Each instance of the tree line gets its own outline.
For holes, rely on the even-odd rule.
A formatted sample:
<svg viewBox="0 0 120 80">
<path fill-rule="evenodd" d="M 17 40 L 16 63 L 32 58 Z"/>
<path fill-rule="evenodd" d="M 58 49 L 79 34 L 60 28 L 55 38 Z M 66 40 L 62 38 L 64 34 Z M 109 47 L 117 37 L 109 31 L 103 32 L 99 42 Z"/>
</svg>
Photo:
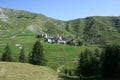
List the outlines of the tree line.
<svg viewBox="0 0 120 80">
<path fill-rule="evenodd" d="M 76 72 L 76 73 L 79 77 L 83 76 L 86 77 L 96 75 L 101 75 L 105 78 L 110 78 L 117 79 L 115 78 L 119 77 L 120 73 L 120 46 L 118 45 L 107 45 L 103 48 L 105 49 L 101 52 L 97 49 L 95 49 L 94 53 L 89 50 L 90 49 L 85 49 L 84 52 L 81 52 L 80 55 L 78 62 L 78 66 Z"/>
<path fill-rule="evenodd" d="M 19 54 L 18 61 L 18 62 L 22 62 L 23 63 L 27 62 L 31 64 L 38 65 L 43 65 L 44 63 L 43 51 L 43 47 L 41 43 L 40 44 L 40 40 L 38 40 L 38 42 L 37 40 L 33 46 L 33 49 L 32 50 L 29 54 L 27 58 L 24 52 L 24 48 L 23 46 Z M 13 62 L 11 51 L 9 44 L 7 44 L 1 57 L 1 61 Z"/>
</svg>

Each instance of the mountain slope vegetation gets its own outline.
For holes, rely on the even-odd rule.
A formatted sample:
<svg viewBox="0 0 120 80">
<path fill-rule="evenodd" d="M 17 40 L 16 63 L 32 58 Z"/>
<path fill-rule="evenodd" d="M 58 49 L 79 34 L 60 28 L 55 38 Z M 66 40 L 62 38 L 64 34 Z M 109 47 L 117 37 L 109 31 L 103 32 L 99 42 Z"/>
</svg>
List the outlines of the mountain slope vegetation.
<svg viewBox="0 0 120 80">
<path fill-rule="evenodd" d="M 9 37 L 14 36 L 21 35 L 21 33 L 24 33 L 24 35 L 32 35 L 40 33 L 46 33 L 52 35 L 58 35 L 58 34 L 71 39 L 78 39 L 86 43 L 93 44 L 108 44 L 115 43 L 120 44 L 119 39 L 120 41 L 120 17 L 112 16 L 98 16 L 88 17 L 80 19 L 80 18 L 73 20 L 66 21 L 58 20 L 51 18 L 45 16 L 41 14 L 34 13 L 21 10 L 17 10 L 2 8 L 0 8 L 0 37 Z"/>
</svg>

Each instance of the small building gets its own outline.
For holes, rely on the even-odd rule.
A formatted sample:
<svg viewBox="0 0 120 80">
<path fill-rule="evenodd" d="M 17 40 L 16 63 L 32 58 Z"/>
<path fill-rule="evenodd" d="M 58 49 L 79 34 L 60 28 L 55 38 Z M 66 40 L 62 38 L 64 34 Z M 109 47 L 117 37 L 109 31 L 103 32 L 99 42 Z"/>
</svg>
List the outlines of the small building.
<svg viewBox="0 0 120 80">
<path fill-rule="evenodd" d="M 20 49 L 24 48 L 23 47 L 21 43 L 17 43 L 14 45 Z"/>
<path fill-rule="evenodd" d="M 46 39 L 45 37 L 45 42 L 51 43 L 55 43 L 55 39 L 52 37 L 47 37 Z"/>
</svg>

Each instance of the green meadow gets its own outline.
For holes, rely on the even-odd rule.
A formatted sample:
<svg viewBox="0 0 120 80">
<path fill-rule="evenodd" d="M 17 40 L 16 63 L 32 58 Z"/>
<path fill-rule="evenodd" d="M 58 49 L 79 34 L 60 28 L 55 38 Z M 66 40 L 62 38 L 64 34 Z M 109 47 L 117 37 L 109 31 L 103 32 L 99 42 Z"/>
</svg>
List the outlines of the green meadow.
<svg viewBox="0 0 120 80">
<path fill-rule="evenodd" d="M 46 61 L 46 65 L 56 70 L 59 67 L 63 66 L 65 68 L 70 68 L 75 69 L 77 65 L 77 62 L 79 58 L 80 52 L 84 50 L 85 48 L 89 48 L 91 50 L 95 49 L 95 46 L 82 46 L 80 47 L 76 46 L 72 46 L 64 44 L 56 44 L 58 43 L 51 44 L 43 41 L 43 40 L 42 38 L 41 42 L 43 46 L 44 50 L 44 57 Z M 38 39 L 34 36 L 27 36 L 23 35 L 25 36 L 17 36 L 13 39 L 9 38 L 0 38 L 0 55 L 2 54 L 7 43 L 9 43 L 13 57 L 14 61 L 18 61 L 16 60 L 18 57 L 20 52 L 20 48 L 15 45 L 17 44 L 22 44 L 24 48 L 26 56 L 27 59 L 28 54 L 32 51 L 33 45 L 34 44 L 36 40 L 40 40 Z"/>
</svg>

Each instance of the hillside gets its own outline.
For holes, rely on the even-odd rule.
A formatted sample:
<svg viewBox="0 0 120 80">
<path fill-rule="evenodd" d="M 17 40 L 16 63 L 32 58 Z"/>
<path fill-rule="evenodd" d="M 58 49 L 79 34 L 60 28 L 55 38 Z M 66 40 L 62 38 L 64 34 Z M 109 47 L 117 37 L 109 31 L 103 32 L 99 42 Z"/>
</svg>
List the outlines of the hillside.
<svg viewBox="0 0 120 80">
<path fill-rule="evenodd" d="M 4 8 L 0 8 L 0 37 L 2 38 L 9 37 L 13 37 L 19 35 L 34 35 L 40 33 L 46 33 L 52 35 L 59 35 L 57 34 L 64 36 L 69 39 L 73 39 L 72 38 L 81 40 L 82 42 L 90 44 L 108 44 L 115 43 L 120 44 L 119 39 L 120 41 L 120 17 L 112 16 L 99 16 L 87 17 L 85 18 L 72 20 L 66 21 L 57 20 L 52 18 L 47 17 L 41 14 L 38 14 L 30 12 L 19 10 L 8 9 Z"/>
<path fill-rule="evenodd" d="M 93 17 L 89 17 L 81 19 L 71 20 L 67 22 L 66 30 L 67 30 L 73 34 L 74 34 L 78 37 L 79 35 L 79 38 L 88 43 L 94 44 L 98 43 L 99 44 L 108 44 L 115 43 L 119 44 L 118 43 L 120 44 L 119 39 L 120 41 L 120 17 L 114 17 L 110 16 L 112 17 L 94 16 Z"/>
<path fill-rule="evenodd" d="M 51 36 L 55 36 L 55 37 L 59 35 L 62 36 L 67 39 L 66 41 L 72 40 L 76 42 L 79 40 L 84 44 L 81 46 L 77 46 L 62 44 L 56 44 L 58 43 L 51 44 L 44 42 L 44 38 L 39 38 L 43 46 L 44 57 L 46 62 L 44 64 L 48 67 L 40 66 L 34 66 L 29 64 L 15 63 L 4 62 L 0 62 L 0 80 L 51 80 L 58 80 L 58 75 L 55 73 L 59 71 L 62 75 L 66 70 L 70 71 L 72 75 L 75 75 L 75 71 L 77 66 L 78 66 L 78 62 L 80 53 L 84 51 L 87 48 L 93 51 L 97 48 L 101 50 L 100 48 L 103 47 L 100 45 L 111 44 L 120 44 L 120 17 L 112 16 L 96 16 L 88 17 L 80 19 L 80 18 L 73 20 L 66 21 L 58 20 L 39 14 L 21 10 L 17 10 L 2 8 L 0 8 L 0 58 L 4 50 L 4 49 L 7 43 L 9 43 L 11 51 L 12 58 L 14 62 L 18 62 L 18 58 L 20 53 L 21 46 L 24 47 L 26 59 L 28 59 L 29 52 L 30 53 L 31 53 L 33 46 L 36 40 L 38 40 L 37 35 L 40 33 L 46 33 Z M 55 72 L 51 69 L 54 69 L 56 72 Z"/>
<path fill-rule="evenodd" d="M 36 66 L 24 63 L 15 63 L 11 62 L 13 63 L 7 62 L 0 62 L 0 80 L 59 80 L 58 75 L 51 69 L 47 67 L 41 66 Z"/>
<path fill-rule="evenodd" d="M 8 36 L 16 35 L 22 32 L 26 32 L 24 33 L 28 32 L 32 34 L 35 33 L 44 32 L 49 34 L 49 33 L 53 34 L 54 32 L 55 35 L 55 32 L 64 33 L 62 32 L 68 33 L 65 31 L 64 30 L 62 26 L 64 26 L 64 25 L 63 21 L 57 20 L 50 18 L 47 17 L 43 15 L 30 12 L 20 10 L 16 10 L 10 9 L 0 8 L 0 25 L 1 35 L 0 35 L 1 37 Z M 2 35 L 3 33 L 7 35 Z M 51 33 L 52 31 L 53 33 Z"/>
<path fill-rule="evenodd" d="M 44 51 L 44 55 L 46 62 L 46 66 L 48 66 L 55 70 L 56 72 L 59 67 L 60 69 L 63 68 L 75 69 L 76 65 L 77 67 L 77 62 L 80 52 L 84 50 L 86 48 L 90 48 L 88 49 L 93 50 L 97 47 L 95 46 L 82 46 L 80 47 L 76 46 L 72 46 L 64 44 L 50 44 L 45 42 L 41 42 L 43 46 L 44 50 L 43 53 Z M 9 39 L 9 37 L 7 38 L 0 38 L 0 59 L 2 54 L 3 54 L 5 46 L 7 45 L 5 44 L 9 42 L 10 47 L 12 55 L 13 61 L 17 62 L 18 60 L 18 59 L 20 53 L 20 49 L 18 45 L 17 47 L 16 45 L 21 43 L 24 47 L 24 52 L 26 56 L 27 59 L 28 54 L 32 51 L 33 45 L 37 39 L 37 38 L 34 37 L 36 36 L 31 36 L 19 35 L 12 39 Z"/>
</svg>

